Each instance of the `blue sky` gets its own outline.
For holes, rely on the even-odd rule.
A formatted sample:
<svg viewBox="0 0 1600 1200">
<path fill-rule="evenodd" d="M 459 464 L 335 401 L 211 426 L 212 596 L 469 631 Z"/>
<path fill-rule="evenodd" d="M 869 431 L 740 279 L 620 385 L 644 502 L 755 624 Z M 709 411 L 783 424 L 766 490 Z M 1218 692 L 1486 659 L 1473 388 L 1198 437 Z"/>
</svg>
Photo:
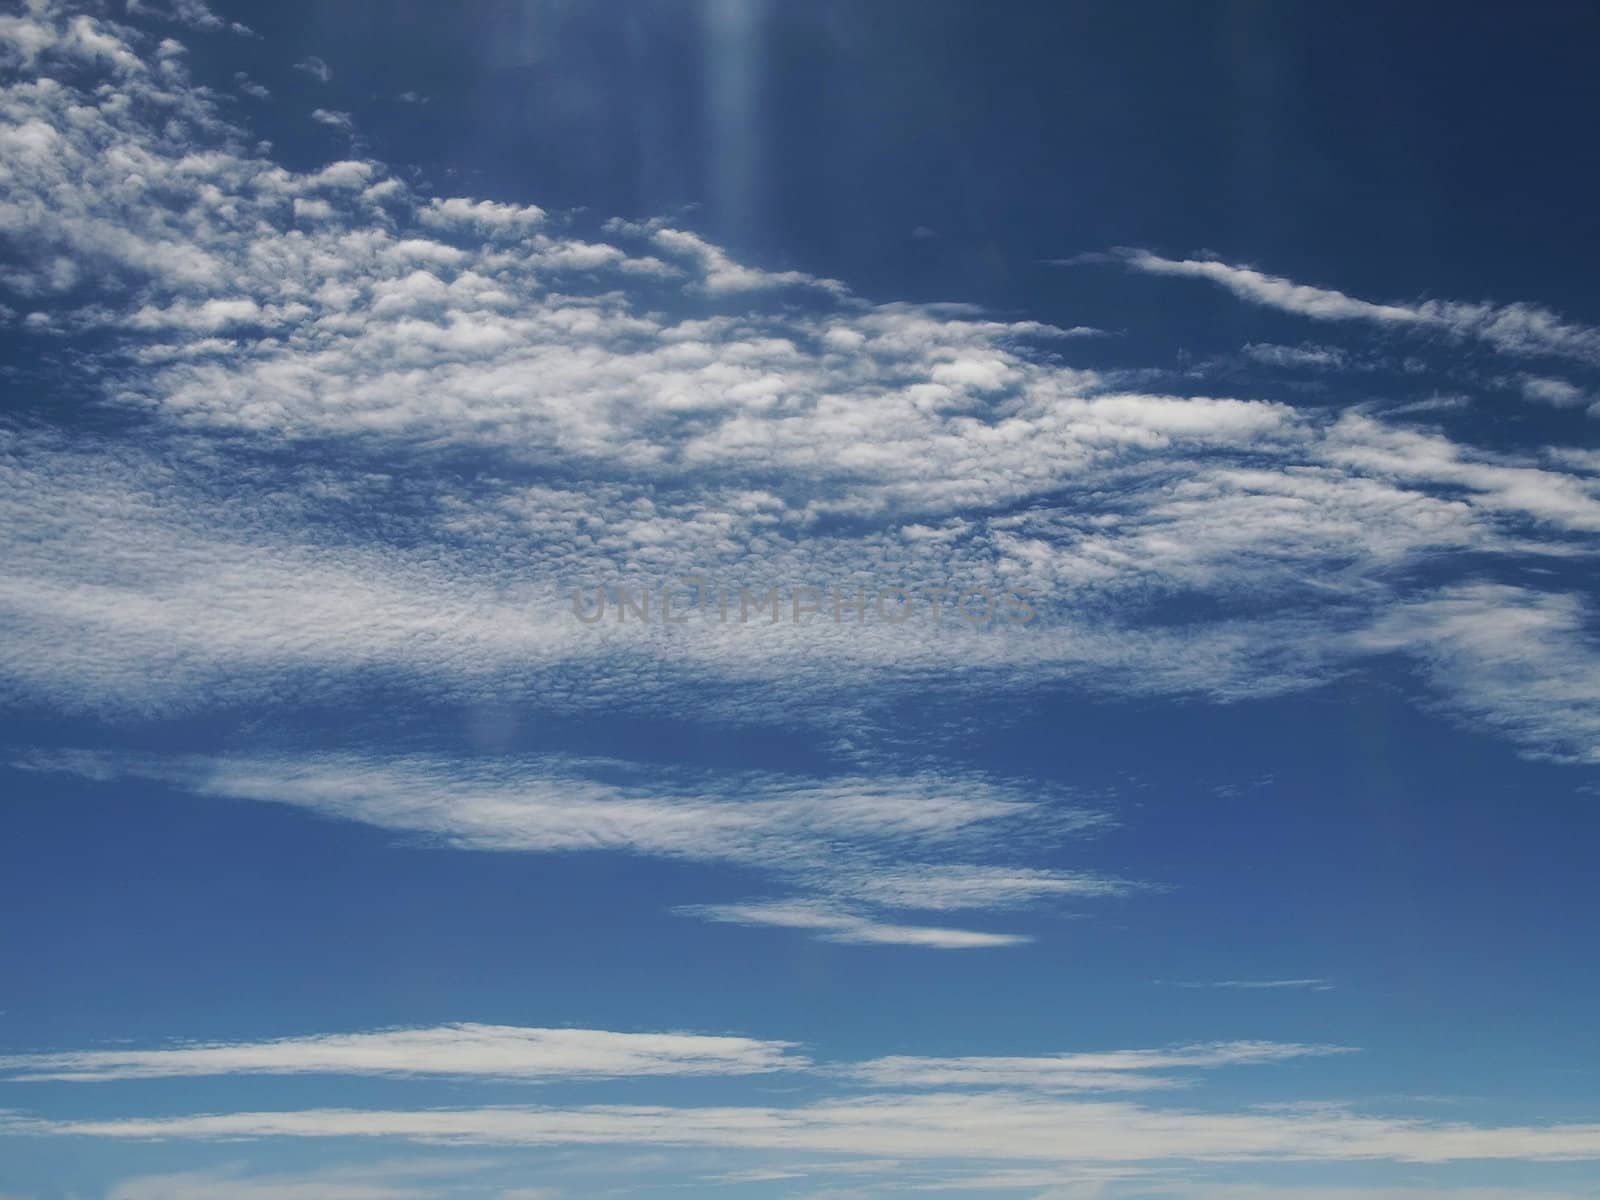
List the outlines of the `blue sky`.
<svg viewBox="0 0 1600 1200">
<path fill-rule="evenodd" d="M 1597 17 L 1591 7 L 917 4 L 25 2 L 0 14 L 0 777 L 0 1199 L 17 1200 L 543 1200 L 614 1195 L 1079 1200 L 1574 1200 L 1595 1196 L 1600 1120 L 1594 941 L 1600 682 L 1593 567 L 1600 528 L 1600 312 L 1593 290 Z"/>
</svg>

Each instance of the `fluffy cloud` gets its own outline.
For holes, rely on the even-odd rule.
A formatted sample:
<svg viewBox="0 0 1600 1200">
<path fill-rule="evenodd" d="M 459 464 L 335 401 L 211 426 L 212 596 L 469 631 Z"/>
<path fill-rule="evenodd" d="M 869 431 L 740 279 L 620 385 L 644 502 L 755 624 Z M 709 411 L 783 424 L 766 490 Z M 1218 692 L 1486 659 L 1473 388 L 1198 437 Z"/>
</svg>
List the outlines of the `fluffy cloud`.
<svg viewBox="0 0 1600 1200">
<path fill-rule="evenodd" d="M 295 64 L 294 69 L 304 72 L 324 84 L 330 82 L 334 73 L 332 67 L 323 59 L 314 55 L 310 55 Z"/>
<path fill-rule="evenodd" d="M 1500 562 L 1587 560 L 1600 522 L 1600 482 L 1565 451 L 1496 451 L 1357 411 L 1303 410 L 1270 398 L 1147 391 L 1069 360 L 1077 330 L 993 318 L 963 307 L 869 304 L 833 281 L 739 264 L 702 236 L 658 221 L 611 223 L 584 235 L 574 219 L 529 205 L 422 196 L 377 162 L 355 156 L 301 173 L 277 165 L 188 78 L 180 54 L 116 24 L 41 4 L 0 28 L 12 79 L 0 95 L 0 234 L 16 252 L 3 280 L 20 334 L 41 339 L 96 335 L 81 375 L 52 384 L 75 406 L 108 404 L 125 422 L 114 442 L 7 430 L 0 498 L 10 573 L 0 600 L 0 670 L 13 693 L 71 706 L 155 712 L 232 696 L 300 698 L 373 673 L 472 699 L 518 685 L 550 705 L 655 703 L 694 679 L 819 699 L 899 691 L 936 675 L 950 688 L 1072 682 L 1100 690 L 1236 698 L 1315 686 L 1391 649 L 1443 691 L 1466 684 L 1419 621 L 1384 623 L 1385 613 L 1425 611 Z M 685 574 L 739 587 L 942 591 L 940 628 L 788 620 L 763 631 L 701 620 L 690 635 L 654 624 L 580 625 L 569 612 L 573 587 L 671 588 Z M 1526 306 L 1378 304 L 1213 262 L 1168 260 L 1141 252 L 1126 257 L 1136 270 L 1210 278 L 1249 298 L 1318 317 L 1457 332 L 1504 349 L 1587 355 L 1593 333 Z M 1546 630 L 1575 665 L 1560 701 L 1531 721 L 1536 662 L 1482 700 L 1441 697 L 1445 709 L 1507 732 L 1535 753 L 1583 758 L 1595 695 L 1582 679 L 1595 651 L 1572 619 Z M 952 600 L 973 587 L 1028 595 L 1038 619 L 1027 627 L 963 624 Z M 1255 358 L 1317 366 L 1325 349 L 1253 346 Z M 1541 602 L 1570 613 L 1576 598 L 1552 589 Z M 41 530 L 70 533 L 47 551 Z"/>
</svg>

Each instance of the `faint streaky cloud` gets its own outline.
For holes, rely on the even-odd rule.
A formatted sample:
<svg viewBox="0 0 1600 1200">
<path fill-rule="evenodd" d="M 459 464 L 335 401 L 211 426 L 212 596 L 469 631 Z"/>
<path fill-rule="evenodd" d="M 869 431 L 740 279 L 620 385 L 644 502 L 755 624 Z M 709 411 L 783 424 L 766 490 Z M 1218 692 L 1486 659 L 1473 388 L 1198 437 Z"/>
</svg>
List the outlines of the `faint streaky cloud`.
<svg viewBox="0 0 1600 1200">
<path fill-rule="evenodd" d="M 141 1176 L 120 1181 L 105 1193 L 105 1200 L 438 1200 L 445 1177 L 473 1175 L 497 1165 L 496 1161 L 477 1158 L 425 1159 L 414 1158 L 291 1172 L 248 1173 L 236 1167 Z"/>
<path fill-rule="evenodd" d="M 201 795 L 272 802 L 398 831 L 426 834 L 461 849 L 541 851 L 620 850 L 671 857 L 768 864 L 820 871 L 824 857 L 838 859 L 843 872 L 866 866 L 856 855 L 874 844 L 952 847 L 961 838 L 978 838 L 1046 816 L 1023 791 L 965 774 L 812 778 L 765 772 L 651 772 L 641 764 L 546 757 L 493 762 L 465 759 L 336 755 L 157 758 L 49 752 L 27 756 L 17 765 L 108 779 L 127 777 L 156 779 Z"/>
<path fill-rule="evenodd" d="M 805 930 L 817 933 L 821 940 L 849 944 L 900 945 L 940 949 L 972 949 L 1014 946 L 1032 941 L 1028 936 L 959 929 L 898 924 L 874 920 L 827 901 L 797 900 L 684 906 L 676 910 L 682 914 L 723 923 Z"/>
<path fill-rule="evenodd" d="M 16 765 L 107 780 L 128 776 L 153 779 L 201 795 L 276 803 L 428 839 L 457 849 L 534 852 L 612 851 L 686 860 L 732 863 L 769 872 L 785 885 L 808 893 L 789 899 L 681 908 L 679 912 L 713 921 L 809 931 L 826 941 L 954 948 L 1012 946 L 1030 940 L 1017 935 L 926 926 L 885 919 L 881 910 L 1005 910 L 1055 899 L 1096 899 L 1129 893 L 1138 885 L 1093 874 L 948 859 L 994 857 L 1007 837 L 1059 838 L 1096 829 L 1105 818 L 1042 791 L 959 772 L 874 776 L 799 777 L 770 772 L 678 772 L 614 760 L 397 758 L 361 756 L 158 757 L 52 752 L 24 756 Z"/>
<path fill-rule="evenodd" d="M 773 1168 L 754 1168 L 729 1172 L 706 1177 L 706 1183 L 725 1185 L 777 1182 L 785 1180 L 806 1178 L 809 1172 L 788 1170 Z"/>
<path fill-rule="evenodd" d="M 1270 1110 L 1194 1111 L 1125 1102 L 1044 1097 L 1024 1092 L 859 1093 L 790 1107 L 726 1104 L 711 1108 L 653 1104 L 402 1110 L 313 1109 L 71 1120 L 0 1116 L 0 1133 L 121 1139 L 358 1138 L 404 1139 L 425 1144 L 557 1146 L 604 1145 L 776 1150 L 946 1162 L 1121 1163 L 1168 1161 L 1233 1161 L 1449 1163 L 1480 1160 L 1567 1162 L 1600 1160 L 1600 1124 L 1481 1125 L 1362 1114 L 1343 1106 L 1309 1105 Z"/>
<path fill-rule="evenodd" d="M 1597 671 L 1592 602 L 1579 595 L 1555 595 L 1509 585 L 1480 582 L 1443 588 L 1431 598 L 1397 605 L 1356 636 L 1361 645 L 1374 651 L 1405 647 L 1422 659 L 1426 673 L 1445 690 L 1437 705 L 1543 747 L 1540 756 L 1558 761 L 1600 763 L 1600 675 Z"/>
<path fill-rule="evenodd" d="M 6 1082 L 59 1081 L 83 1082 L 200 1076 L 330 1074 L 388 1076 L 466 1076 L 538 1081 L 581 1078 L 736 1075 L 807 1069 L 808 1060 L 792 1055 L 793 1043 L 677 1033 L 626 1033 L 586 1029 L 553 1029 L 454 1023 L 433 1028 L 305 1037 L 246 1043 L 191 1045 L 149 1050 L 99 1050 L 44 1054 L 0 1056 L 0 1074 Z"/>
<path fill-rule="evenodd" d="M 1464 410 L 1470 406 L 1472 402 L 1470 397 L 1463 395 L 1436 395 L 1383 408 L 1384 415 L 1390 417 L 1429 413 L 1452 412 Z"/>
<path fill-rule="evenodd" d="M 1170 259 L 1142 249 L 1119 249 L 1115 255 L 1130 268 L 1143 273 L 1204 279 L 1220 285 L 1242 300 L 1317 320 L 1370 322 L 1396 328 L 1414 328 L 1482 341 L 1502 353 L 1517 355 L 1551 355 L 1600 365 L 1600 329 L 1571 323 L 1545 307 L 1523 302 L 1505 304 L 1435 300 L 1383 303 L 1357 298 L 1335 289 L 1303 284 L 1251 268 L 1209 259 Z"/>
<path fill-rule="evenodd" d="M 840 891 L 872 903 L 893 908 L 944 911 L 1016 907 L 1051 897 L 1105 898 L 1124 896 L 1150 886 L 1095 874 L 1016 867 L 950 864 L 910 864 L 900 867 L 879 869 L 860 876 L 839 875 Z"/>
<path fill-rule="evenodd" d="M 949 1087 L 1026 1088 L 1057 1091 L 1096 1090 L 1117 1091 L 1158 1090 L 1187 1086 L 1187 1080 L 1148 1073 L 1159 1070 L 1203 1069 L 1282 1062 L 1293 1059 L 1353 1053 L 1352 1047 L 1245 1041 L 1182 1046 L 1159 1050 L 1123 1050 L 1098 1053 L 1072 1053 L 1033 1057 L 969 1056 L 948 1058 L 893 1056 L 868 1061 L 843 1071 L 844 1076 L 871 1086 L 895 1088 L 944 1088 Z"/>
<path fill-rule="evenodd" d="M 334 73 L 330 65 L 320 57 L 312 55 L 301 60 L 295 64 L 294 69 L 301 71 L 312 76 L 324 84 L 330 82 Z"/>
<path fill-rule="evenodd" d="M 1138 1190 L 1137 1195 L 1155 1200 L 1593 1200 L 1593 1191 L 1556 1190 L 1518 1186 L 1398 1186 L 1391 1184 L 1377 1186 L 1351 1185 L 1306 1186 L 1275 1183 L 1270 1186 L 1235 1182 L 1175 1181 Z"/>
<path fill-rule="evenodd" d="M 1348 360 L 1346 352 L 1339 348 L 1304 343 L 1298 346 L 1291 346 L 1266 343 L 1248 343 L 1243 348 L 1243 353 L 1249 358 L 1264 365 L 1291 368 L 1342 368 Z"/>
<path fill-rule="evenodd" d="M 1176 982 L 1173 986 L 1190 989 L 1301 989 L 1323 991 L 1332 989 L 1333 985 L 1324 979 L 1318 978 L 1290 978 L 1286 979 L 1200 981 L 1186 981 Z"/>
</svg>

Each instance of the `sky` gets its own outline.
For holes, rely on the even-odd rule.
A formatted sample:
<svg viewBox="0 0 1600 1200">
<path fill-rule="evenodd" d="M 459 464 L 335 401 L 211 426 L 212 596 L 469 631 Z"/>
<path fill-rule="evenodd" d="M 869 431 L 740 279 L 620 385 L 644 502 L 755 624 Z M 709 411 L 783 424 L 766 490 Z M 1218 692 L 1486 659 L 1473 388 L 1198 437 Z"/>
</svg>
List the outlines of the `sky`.
<svg viewBox="0 0 1600 1200">
<path fill-rule="evenodd" d="M 0 1200 L 542 1200 L 699 1195 L 741 1200 L 922 1196 L 1056 1200 L 1594 1200 L 1600 1173 L 1596 837 L 1600 834 L 1600 326 L 1594 6 L 914 3 L 188 0 L 10 0 L 0 24 Z"/>
</svg>

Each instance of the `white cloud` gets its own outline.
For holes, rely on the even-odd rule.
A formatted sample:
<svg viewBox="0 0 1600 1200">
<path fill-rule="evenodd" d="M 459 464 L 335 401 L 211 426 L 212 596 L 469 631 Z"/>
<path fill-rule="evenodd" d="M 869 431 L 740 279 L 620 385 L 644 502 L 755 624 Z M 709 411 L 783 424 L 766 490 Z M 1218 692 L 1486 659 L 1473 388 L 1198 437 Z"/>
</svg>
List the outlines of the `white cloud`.
<svg viewBox="0 0 1600 1200">
<path fill-rule="evenodd" d="M 733 904 L 683 906 L 679 912 L 716 922 L 758 927 L 763 926 L 816 932 L 822 940 L 850 944 L 894 945 L 941 949 L 980 949 L 1015 946 L 1032 940 L 1023 935 L 902 924 L 870 919 L 832 902 L 809 900 L 775 900 Z"/>
<path fill-rule="evenodd" d="M 401 1160 L 300 1172 L 248 1172 L 239 1168 L 140 1176 L 117 1183 L 105 1193 L 105 1200 L 439 1200 L 453 1177 L 471 1175 L 487 1165 L 480 1160 L 451 1160 Z"/>
<path fill-rule="evenodd" d="M 1529 400 L 1557 407 L 1575 407 L 1590 403 L 1592 398 L 1581 389 L 1567 380 L 1553 377 L 1533 376 L 1524 376 L 1520 382 L 1522 393 Z"/>
<path fill-rule="evenodd" d="M 935 1189 L 1030 1186 L 1028 1171 L 1070 1166 L 1073 1180 L 1169 1182 L 1178 1196 L 1206 1181 L 1172 1174 L 1174 1163 L 1443 1163 L 1498 1159 L 1528 1163 L 1600 1160 L 1600 1125 L 1486 1125 L 1366 1114 L 1345 1105 L 1308 1102 L 1231 1111 L 1061 1096 L 1074 1091 L 1166 1093 L 1196 1071 L 1281 1065 L 1351 1052 L 1338 1046 L 1248 1041 L 1032 1056 L 888 1057 L 859 1062 L 813 1063 L 789 1043 L 738 1038 L 464 1026 L 150 1050 L 89 1051 L 13 1057 L 4 1064 L 23 1078 L 92 1080 L 318 1072 L 358 1075 L 442 1074 L 500 1079 L 606 1079 L 633 1094 L 650 1079 L 690 1075 L 735 1076 L 721 1086 L 769 1092 L 765 1077 L 775 1070 L 806 1072 L 815 1086 L 847 1089 L 782 1107 L 734 1101 L 701 1108 L 642 1102 L 378 1111 L 345 1108 L 79 1120 L 0 1114 L 0 1134 L 151 1140 L 193 1140 L 381 1138 L 435 1145 L 533 1147 L 633 1146 L 642 1151 L 708 1150 L 762 1155 L 741 1169 L 723 1169 L 714 1181 L 732 1183 L 834 1174 L 884 1176 Z M 120 1200 L 199 1199 L 237 1177 L 237 1196 L 292 1200 L 318 1195 L 364 1200 L 367 1193 L 333 1187 L 401 1188 L 430 1175 L 479 1170 L 482 1161 L 401 1160 L 322 1172 L 313 1178 L 331 1189 L 318 1194 L 312 1176 L 199 1174 L 130 1181 Z M 656 1156 L 647 1169 L 659 1180 L 665 1160 Z M 781 1156 L 835 1155 L 822 1163 Z M 608 1172 L 626 1169 L 613 1155 Z"/>
<path fill-rule="evenodd" d="M 1284 979 L 1230 980 L 1199 982 L 1179 982 L 1176 986 L 1189 989 L 1205 989 L 1210 988 L 1244 990 L 1331 990 L 1331 984 L 1320 978 L 1290 978 Z"/>
<path fill-rule="evenodd" d="M 1252 360 L 1266 365 L 1287 368 L 1342 368 L 1349 361 L 1346 352 L 1336 347 L 1320 346 L 1307 343 L 1296 346 L 1290 346 L 1267 343 L 1248 343 L 1243 348 L 1243 353 Z"/>
<path fill-rule="evenodd" d="M 226 21 L 212 10 L 205 0 L 126 0 L 126 11 L 132 16 L 148 16 L 182 25 L 193 30 L 210 33 L 226 30 L 242 36 L 251 36 L 249 27 L 240 23 Z"/>
<path fill-rule="evenodd" d="M 267 87 L 252 79 L 244 72 L 240 71 L 235 74 L 235 86 L 242 93 L 260 101 L 266 101 L 272 98 L 271 90 Z"/>
<path fill-rule="evenodd" d="M 1055 796 L 962 773 L 810 779 L 755 772 L 687 773 L 606 761 L 389 759 L 361 756 L 278 756 L 239 758 L 131 758 L 93 754 L 33 755 L 21 765 L 107 779 L 132 776 L 158 779 L 202 795 L 273 802 L 391 830 L 426 835 L 458 849 L 536 852 L 615 851 L 700 861 L 722 861 L 762 869 L 811 892 L 808 898 L 691 907 L 685 913 L 715 921 L 804 930 L 834 942 L 964 948 L 1016 945 L 1028 939 L 1014 935 L 915 925 L 884 919 L 882 910 L 1006 909 L 1063 897 L 1093 899 L 1126 892 L 1132 885 L 1087 874 L 947 861 L 954 855 L 995 856 L 1006 834 L 1028 830 L 1037 840 L 1094 828 L 1101 818 Z M 372 1045 L 381 1050 L 400 1035 L 386 1035 Z"/>
<path fill-rule="evenodd" d="M 317 123 L 347 133 L 353 132 L 355 127 L 352 115 L 346 112 L 321 108 L 315 108 L 310 115 L 311 119 Z"/>
<path fill-rule="evenodd" d="M 463 198 L 435 199 L 417 213 L 419 221 L 428 226 L 446 229 L 463 229 L 495 233 L 524 233 L 545 224 L 548 215 L 541 209 L 531 205 L 518 206 L 484 200 L 474 201 Z"/>
<path fill-rule="evenodd" d="M 1472 402 L 1470 397 L 1463 395 L 1436 395 L 1387 407 L 1383 411 L 1385 416 L 1399 416 L 1412 414 L 1461 411 L 1469 407 Z"/>
<path fill-rule="evenodd" d="M 1017 866 L 966 865 L 941 863 L 918 863 L 893 868 L 881 867 L 859 877 L 844 877 L 841 881 L 850 895 L 885 907 L 944 911 L 1005 908 L 1053 897 L 1104 898 L 1122 896 L 1141 889 L 1143 885 L 1093 874 L 1046 870 Z"/>
<path fill-rule="evenodd" d="M 548 1029 L 457 1023 L 429 1029 L 403 1029 L 230 1044 L 188 1045 L 156 1050 L 107 1050 L 0 1056 L 0 1070 L 10 1082 L 53 1081 L 87 1082 L 222 1075 L 275 1075 L 320 1074 L 400 1076 L 435 1075 L 537 1081 L 588 1078 L 733 1075 L 805 1069 L 807 1060 L 791 1055 L 792 1044 L 737 1037 L 662 1033 L 624 1033 L 584 1029 Z"/>
<path fill-rule="evenodd" d="M 312 55 L 305 58 L 295 64 L 294 69 L 310 75 L 325 84 L 332 80 L 334 72 L 330 65 L 320 57 Z"/>
<path fill-rule="evenodd" d="M 849 1069 L 847 1076 L 863 1084 L 886 1088 L 929 1088 L 972 1087 L 996 1089 L 1024 1088 L 1051 1091 L 1101 1090 L 1110 1091 L 1159 1090 L 1186 1085 L 1183 1079 L 1150 1073 L 1154 1071 L 1205 1069 L 1281 1062 L 1300 1058 L 1350 1053 L 1345 1047 L 1257 1042 L 1231 1042 L 1153 1050 L 1130 1050 L 1031 1057 L 973 1056 L 947 1058 L 895 1056 L 871 1060 Z"/>
<path fill-rule="evenodd" d="M 1369 1186 L 1360 1184 L 1318 1186 L 1314 1184 L 1275 1184 L 1270 1187 L 1240 1182 L 1169 1181 L 1149 1180 L 1140 1183 L 1141 1195 L 1179 1200 L 1587 1200 L 1585 1193 L 1542 1188 L 1535 1185 L 1513 1186 L 1467 1186 L 1393 1184 Z"/>
<path fill-rule="evenodd" d="M 153 51 L 113 23 L 39 12 L 0 28 L 0 41 L 23 74 L 0 93 L 1 233 L 19 252 L 0 278 L 34 337 L 90 330 L 117 347 L 92 365 L 106 388 L 82 399 L 121 407 L 134 431 L 118 445 L 8 433 L 0 496 L 9 578 L 0 593 L 0 672 L 9 691 L 77 708 L 147 711 L 204 705 L 224 693 L 305 697 L 370 671 L 447 696 L 478 699 L 519 684 L 531 703 L 652 704 L 692 679 L 827 705 L 940 680 L 950 690 L 1071 682 L 1100 691 L 1238 699 L 1322 684 L 1369 658 L 1374 644 L 1353 636 L 1402 604 L 1426 604 L 1471 561 L 1590 557 L 1600 520 L 1600 486 L 1571 454 L 1496 452 L 1355 411 L 1302 410 L 1267 398 L 1149 394 L 1064 360 L 1073 330 L 999 319 L 962 307 L 870 304 L 810 275 L 741 264 L 699 235 L 654 222 L 610 224 L 616 242 L 578 236 L 575 217 L 466 197 L 423 201 L 381 164 L 357 156 L 303 173 L 277 165 L 186 76 L 180 55 Z M 581 628 L 565 610 L 570 586 L 714 572 L 736 587 L 906 579 L 917 586 L 1014 588 L 1033 596 L 1040 619 L 1026 631 L 945 624 L 936 639 L 901 630 L 787 622 L 755 639 L 744 629 Z M 1581 331 L 1521 309 L 1372 303 L 1219 264 L 1140 255 L 1134 267 L 1206 276 L 1255 298 L 1311 313 L 1536 344 L 1582 349 Z M 1528 722 L 1443 698 L 1448 708 L 1550 753 L 1587 734 L 1583 719 Z M 419 449 L 487 455 L 475 486 L 443 476 L 398 481 L 392 463 Z M 270 457 L 242 473 L 213 437 L 199 455 L 189 434 L 227 436 Z M 1455 684 L 1421 643 L 1395 645 L 1444 689 Z M 1180 597 L 1203 597 L 1220 618 L 1174 619 Z M 94 277 L 118 283 L 89 302 L 73 290 Z M 381 509 L 392 535 L 352 538 Z M 71 529 L 47 554 L 36 531 Z M 291 462 L 316 446 L 321 473 Z"/>
<path fill-rule="evenodd" d="M 1337 290 L 1303 284 L 1248 268 L 1209 259 L 1169 259 L 1141 249 L 1119 250 L 1118 257 L 1133 269 L 1145 273 L 1206 279 L 1225 288 L 1244 300 L 1314 319 L 1364 321 L 1399 329 L 1410 328 L 1483 341 L 1500 352 L 1515 355 L 1552 355 L 1600 366 L 1600 330 L 1567 321 L 1544 307 L 1526 303 L 1500 304 L 1437 300 L 1379 303 L 1356 298 Z"/>
<path fill-rule="evenodd" d="M 818 278 L 799 271 L 770 272 L 752 268 L 734 261 L 719 248 L 689 232 L 659 227 L 652 234 L 654 242 L 668 254 L 696 259 L 702 271 L 701 287 L 711 295 L 756 291 L 785 286 L 811 286 L 842 297 L 849 292 L 840 281 Z"/>
<path fill-rule="evenodd" d="M 871 1094 L 788 1107 L 736 1106 L 694 1108 L 659 1106 L 512 1107 L 383 1111 L 328 1109 L 93 1120 L 0 1119 L 0 1127 L 14 1133 L 142 1140 L 268 1138 L 389 1138 L 432 1144 L 531 1146 L 619 1145 L 771 1150 L 914 1159 L 1079 1163 L 1274 1161 L 1439 1163 L 1473 1161 L 1559 1162 L 1600 1160 L 1600 1125 L 1493 1126 L 1365 1116 L 1337 1107 L 1309 1107 L 1280 1112 L 1200 1112 L 1119 1102 L 1070 1101 L 1029 1094 L 981 1093 Z"/>
<path fill-rule="evenodd" d="M 1588 602 L 1576 595 L 1554 595 L 1514 586 L 1476 582 L 1443 589 L 1437 595 L 1398 606 L 1356 636 L 1364 649 L 1407 649 L 1421 658 L 1446 704 L 1527 744 L 1545 747 L 1551 757 L 1593 763 L 1600 762 L 1600 653 L 1595 644 Z"/>
</svg>

